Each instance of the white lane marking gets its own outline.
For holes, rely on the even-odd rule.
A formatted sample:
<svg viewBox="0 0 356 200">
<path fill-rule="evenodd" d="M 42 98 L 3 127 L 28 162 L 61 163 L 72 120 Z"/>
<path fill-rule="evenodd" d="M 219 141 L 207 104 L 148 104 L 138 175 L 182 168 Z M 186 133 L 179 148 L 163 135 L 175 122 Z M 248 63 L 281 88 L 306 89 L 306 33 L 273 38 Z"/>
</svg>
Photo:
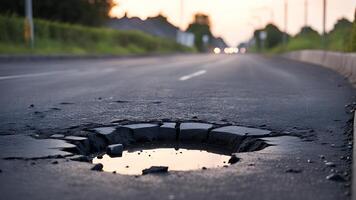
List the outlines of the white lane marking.
<svg viewBox="0 0 356 200">
<path fill-rule="evenodd" d="M 56 71 L 46 72 L 38 73 L 24 74 L 14 75 L 4 76 L 0 76 L 0 80 L 16 79 L 21 78 L 27 78 L 43 76 L 53 75 L 62 73 L 75 72 L 77 71 L 75 70 L 64 70 L 60 71 Z"/>
<path fill-rule="evenodd" d="M 183 76 L 178 80 L 183 81 L 188 80 L 194 77 L 196 77 L 204 74 L 208 71 L 204 70 L 199 70 L 201 71 L 198 71 L 194 73 L 184 76 Z"/>
<path fill-rule="evenodd" d="M 231 57 L 223 60 L 219 60 L 208 63 L 201 66 L 203 68 L 207 68 L 219 66 L 230 62 L 236 59 L 234 58 L 236 57 Z M 206 73 L 208 71 L 204 70 L 200 70 L 200 71 L 184 76 L 183 76 L 178 80 L 183 81 L 188 80 L 194 77 L 202 75 Z"/>
</svg>

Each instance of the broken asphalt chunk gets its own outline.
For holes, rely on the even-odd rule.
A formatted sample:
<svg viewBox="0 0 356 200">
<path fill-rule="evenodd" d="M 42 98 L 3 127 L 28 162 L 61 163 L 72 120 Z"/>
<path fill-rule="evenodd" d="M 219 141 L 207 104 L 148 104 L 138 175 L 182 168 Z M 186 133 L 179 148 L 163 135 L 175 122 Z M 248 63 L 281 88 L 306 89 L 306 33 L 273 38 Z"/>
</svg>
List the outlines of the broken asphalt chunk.
<svg viewBox="0 0 356 200">
<path fill-rule="evenodd" d="M 50 138 L 57 139 L 61 139 L 65 137 L 63 134 L 54 134 L 50 136 Z"/>
<path fill-rule="evenodd" d="M 116 130 L 115 127 L 100 127 L 92 129 L 99 134 L 103 135 L 106 136 L 104 135 L 109 135 L 111 134 Z"/>
<path fill-rule="evenodd" d="M 121 144 L 112 144 L 114 145 L 109 145 L 107 148 L 107 154 L 111 157 L 121 157 L 122 155 L 123 149 L 123 145 Z"/>
<path fill-rule="evenodd" d="M 300 169 L 288 169 L 284 172 L 289 173 L 300 173 L 303 171 Z"/>
<path fill-rule="evenodd" d="M 63 139 L 65 140 L 76 145 L 78 149 L 81 154 L 85 154 L 89 152 L 87 151 L 90 150 L 90 144 L 89 139 L 85 137 L 75 136 L 67 136 Z"/>
<path fill-rule="evenodd" d="M 74 136 L 66 136 L 64 139 L 68 141 L 72 141 L 75 142 L 79 141 L 80 142 L 88 140 L 86 137 Z"/>
<path fill-rule="evenodd" d="M 98 134 L 89 132 L 87 135 L 88 139 L 89 139 L 90 147 L 89 151 L 92 153 L 96 152 L 100 152 L 105 150 L 107 146 L 107 142 L 108 143 L 106 138 L 101 137 Z"/>
<path fill-rule="evenodd" d="M 133 136 L 134 139 L 139 142 L 149 142 L 157 139 L 158 132 L 158 128 L 159 128 L 157 124 L 144 123 L 140 124 L 134 124 L 122 126 L 125 128 L 130 128 L 128 129 L 132 130 Z"/>
<path fill-rule="evenodd" d="M 157 138 L 157 140 L 164 141 L 175 141 L 177 136 L 176 123 L 172 123 L 166 122 L 164 123 L 159 128 Z"/>
<path fill-rule="evenodd" d="M 132 130 L 126 127 L 119 126 L 115 127 L 111 126 L 112 127 L 100 127 L 93 129 L 97 134 L 97 137 L 101 137 L 106 139 L 106 141 L 110 144 L 120 144 L 127 145 L 134 141 L 133 136 Z"/>
<path fill-rule="evenodd" d="M 333 173 L 329 175 L 325 178 L 328 180 L 339 182 L 345 182 L 346 180 L 342 175 L 335 173 Z"/>
<path fill-rule="evenodd" d="M 245 127 L 241 126 L 227 126 L 220 128 L 212 130 L 215 131 L 229 133 L 234 134 L 240 136 L 258 137 L 265 137 L 270 135 L 272 131 L 260 129 L 254 128 Z"/>
<path fill-rule="evenodd" d="M 237 126 L 226 126 L 220 128 L 214 129 L 210 132 L 208 142 L 213 144 L 228 145 L 233 145 L 236 141 L 236 140 L 240 138 L 241 139 L 246 136 L 246 133 L 243 131 Z"/>
<path fill-rule="evenodd" d="M 262 137 L 269 136 L 271 132 L 271 131 L 253 128 L 244 127 L 240 126 L 227 126 L 223 127 L 214 129 L 210 132 L 208 142 L 213 144 L 226 145 L 236 145 L 234 144 L 240 140 L 241 140 L 246 137 Z"/>
<path fill-rule="evenodd" d="M 208 137 L 208 132 L 213 126 L 212 124 L 200 123 L 183 123 L 179 125 L 181 126 L 180 127 L 179 140 L 182 141 L 189 141 L 199 142 L 206 141 Z"/>
</svg>

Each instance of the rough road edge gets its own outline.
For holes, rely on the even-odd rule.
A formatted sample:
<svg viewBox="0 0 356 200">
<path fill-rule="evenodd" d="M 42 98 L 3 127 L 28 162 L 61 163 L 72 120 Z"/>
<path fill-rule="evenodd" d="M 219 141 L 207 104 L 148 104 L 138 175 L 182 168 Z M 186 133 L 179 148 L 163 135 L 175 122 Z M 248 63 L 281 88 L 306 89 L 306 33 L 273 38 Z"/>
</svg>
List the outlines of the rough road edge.
<svg viewBox="0 0 356 200">
<path fill-rule="evenodd" d="M 356 53 L 346 53 L 330 51 L 316 50 L 301 50 L 299 51 L 295 51 L 282 54 L 281 57 L 306 63 L 313 64 L 325 67 L 335 71 L 347 78 L 353 87 L 356 88 Z"/>
<path fill-rule="evenodd" d="M 354 112 L 354 116 L 353 129 L 353 155 L 352 164 L 353 162 L 352 171 L 352 183 L 351 188 L 352 198 L 350 199 L 355 200 L 356 200 L 356 150 L 355 146 L 356 142 L 356 112 Z"/>
</svg>

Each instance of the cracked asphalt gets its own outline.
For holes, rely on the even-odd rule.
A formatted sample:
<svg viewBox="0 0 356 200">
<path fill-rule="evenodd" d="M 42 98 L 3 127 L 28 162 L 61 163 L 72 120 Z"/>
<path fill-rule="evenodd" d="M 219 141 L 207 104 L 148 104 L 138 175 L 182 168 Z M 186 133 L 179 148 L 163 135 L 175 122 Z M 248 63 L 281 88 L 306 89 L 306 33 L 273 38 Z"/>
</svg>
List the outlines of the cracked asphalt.
<svg viewBox="0 0 356 200">
<path fill-rule="evenodd" d="M 0 159 L 0 193 L 4 199 L 95 199 L 99 198 L 114 199 L 312 199 L 350 199 L 350 180 L 351 152 L 348 135 L 350 115 L 347 105 L 355 101 L 355 90 L 343 77 L 332 71 L 318 66 L 274 57 L 270 58 L 257 55 L 173 55 L 171 56 L 141 57 L 133 58 L 48 60 L 0 62 L 0 89 L 2 94 L 0 100 L 0 138 L 21 134 L 47 134 L 65 130 L 69 127 L 92 123 L 105 124 L 118 120 L 140 121 L 165 119 L 174 120 L 197 119 L 211 123 L 230 123 L 247 126 L 263 128 L 295 137 L 266 138 L 277 144 L 261 151 L 240 154 L 241 162 L 228 168 L 188 172 L 173 172 L 166 175 L 150 175 L 137 177 L 90 171 L 91 164 L 72 161 L 66 158 L 28 159 Z M 335 173 L 340 174 L 346 179 L 342 182 L 327 180 L 327 176 Z M 327 161 L 335 163 L 335 167 L 326 166 Z M 7 145 L 3 142 L 0 151 Z"/>
</svg>

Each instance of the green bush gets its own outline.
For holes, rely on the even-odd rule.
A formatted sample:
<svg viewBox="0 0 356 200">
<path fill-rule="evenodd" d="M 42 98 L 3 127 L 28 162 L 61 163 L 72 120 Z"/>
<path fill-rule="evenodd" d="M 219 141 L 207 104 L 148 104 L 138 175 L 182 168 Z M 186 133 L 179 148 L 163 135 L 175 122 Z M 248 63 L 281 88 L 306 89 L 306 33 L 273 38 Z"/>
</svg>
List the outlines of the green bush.
<svg viewBox="0 0 356 200">
<path fill-rule="evenodd" d="M 353 52 L 356 52 L 356 10 L 355 12 L 355 18 L 353 23 L 352 32 L 350 45 L 350 49 L 349 50 Z"/>
<path fill-rule="evenodd" d="M 5 16 L 0 16 L 0 53 L 4 54 L 19 53 L 52 54 L 58 53 L 63 54 L 133 54 L 158 53 L 182 51 L 191 51 L 191 49 L 180 45 L 173 41 L 153 36 L 137 31 L 120 31 L 104 28 L 96 28 L 56 22 L 52 22 L 44 20 L 34 19 L 35 48 L 31 49 L 25 44 L 24 37 L 24 19 L 19 17 L 13 16 L 9 17 Z"/>
<path fill-rule="evenodd" d="M 351 22 L 346 19 L 340 19 L 335 25 L 332 31 L 329 32 L 327 36 L 327 49 L 330 49 L 336 51 L 347 51 L 349 50 L 350 38 L 352 31 L 352 22 Z"/>
<path fill-rule="evenodd" d="M 322 41 L 322 36 L 318 32 L 314 30 L 310 27 L 303 27 L 301 31 L 296 36 L 289 38 L 288 42 L 286 46 L 280 45 L 276 47 L 268 49 L 264 52 L 273 54 L 278 53 L 308 49 L 324 49 L 331 51 L 343 51 L 341 52 L 350 51 L 356 51 L 356 32 L 355 21 L 352 29 L 352 23 L 345 19 L 340 19 L 335 25 L 332 31 L 328 32 L 326 36 L 326 45 L 324 48 Z M 355 37 L 352 41 L 351 37 Z M 354 28 L 353 33 L 351 32 Z"/>
</svg>

